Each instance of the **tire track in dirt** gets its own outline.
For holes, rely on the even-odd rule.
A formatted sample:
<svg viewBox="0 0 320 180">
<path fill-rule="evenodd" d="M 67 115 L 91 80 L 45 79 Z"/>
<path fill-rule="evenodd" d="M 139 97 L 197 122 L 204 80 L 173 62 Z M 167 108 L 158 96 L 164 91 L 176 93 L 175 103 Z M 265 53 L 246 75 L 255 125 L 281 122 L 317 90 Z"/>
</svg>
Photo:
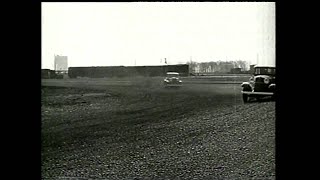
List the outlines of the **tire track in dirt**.
<svg viewBox="0 0 320 180">
<path fill-rule="evenodd" d="M 43 131 L 43 166 L 42 170 L 43 176 L 48 178 L 67 177 L 99 178 L 116 179 L 149 178 L 160 179 L 167 178 L 171 179 L 179 177 L 183 179 L 194 178 L 227 179 L 249 179 L 253 178 L 272 179 L 274 172 L 273 164 L 274 116 L 273 102 L 241 104 L 241 96 L 230 93 L 218 93 L 203 89 L 202 94 L 186 90 L 185 93 L 160 91 L 131 92 L 126 95 L 120 93 L 114 102 L 109 98 L 100 98 L 90 101 L 87 105 L 63 106 L 71 109 L 78 108 L 72 112 L 56 113 L 51 112 L 44 115 L 46 119 Z M 108 102 L 116 106 L 107 106 Z M 48 110 L 48 105 L 43 108 Z M 96 105 L 90 107 L 90 103 Z"/>
</svg>

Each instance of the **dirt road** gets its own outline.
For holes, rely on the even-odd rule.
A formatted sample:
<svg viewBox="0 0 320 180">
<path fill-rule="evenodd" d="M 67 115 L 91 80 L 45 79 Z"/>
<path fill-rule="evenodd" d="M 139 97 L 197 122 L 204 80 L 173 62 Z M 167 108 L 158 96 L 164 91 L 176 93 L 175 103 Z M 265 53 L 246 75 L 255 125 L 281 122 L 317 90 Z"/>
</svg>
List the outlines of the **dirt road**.
<svg viewBox="0 0 320 180">
<path fill-rule="evenodd" d="M 75 82 L 55 84 L 62 87 L 48 86 L 42 88 L 42 159 L 43 163 L 42 170 L 43 179 L 65 179 L 70 177 L 100 179 L 193 179 L 275 179 L 275 102 L 267 100 L 263 102 L 242 103 L 239 84 L 189 84 L 180 89 L 163 89 L 159 84 L 147 83 L 124 86 L 110 84 L 84 83 Z"/>
</svg>

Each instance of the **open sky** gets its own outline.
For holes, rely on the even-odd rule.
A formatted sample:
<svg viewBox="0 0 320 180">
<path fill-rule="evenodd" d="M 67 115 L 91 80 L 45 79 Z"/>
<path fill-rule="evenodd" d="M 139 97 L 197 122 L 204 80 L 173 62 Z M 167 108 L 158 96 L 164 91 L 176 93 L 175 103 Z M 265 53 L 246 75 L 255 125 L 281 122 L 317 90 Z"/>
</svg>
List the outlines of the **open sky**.
<svg viewBox="0 0 320 180">
<path fill-rule="evenodd" d="M 42 2 L 42 39 L 42 68 L 53 69 L 54 54 L 68 56 L 69 67 L 78 66 L 110 66 L 123 65 L 127 66 L 140 65 L 163 65 L 165 57 L 168 64 L 185 63 L 191 60 L 198 62 L 224 60 L 245 60 L 252 64 L 275 65 L 275 3 L 269 2 L 171 2 L 138 2 L 72 3 Z"/>
</svg>

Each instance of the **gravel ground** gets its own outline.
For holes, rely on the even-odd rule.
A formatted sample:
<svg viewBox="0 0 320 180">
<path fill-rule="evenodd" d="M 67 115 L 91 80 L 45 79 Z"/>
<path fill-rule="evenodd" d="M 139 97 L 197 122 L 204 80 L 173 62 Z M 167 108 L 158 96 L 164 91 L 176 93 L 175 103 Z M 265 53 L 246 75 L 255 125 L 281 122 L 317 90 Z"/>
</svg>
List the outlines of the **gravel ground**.
<svg viewBox="0 0 320 180">
<path fill-rule="evenodd" d="M 94 89 L 46 87 L 42 88 L 42 179 L 185 179 L 275 179 L 275 102 L 267 100 L 243 104 L 238 86 L 216 85 L 215 92 L 206 86 L 181 89 L 165 90 L 154 89 L 150 90 L 120 87 L 98 88 Z"/>
</svg>

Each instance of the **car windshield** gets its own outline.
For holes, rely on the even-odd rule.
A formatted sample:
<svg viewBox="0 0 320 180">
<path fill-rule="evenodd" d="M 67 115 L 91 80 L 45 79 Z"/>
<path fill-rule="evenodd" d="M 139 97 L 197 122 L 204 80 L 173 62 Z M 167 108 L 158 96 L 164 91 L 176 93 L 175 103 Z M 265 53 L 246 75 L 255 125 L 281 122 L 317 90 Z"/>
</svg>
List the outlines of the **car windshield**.
<svg viewBox="0 0 320 180">
<path fill-rule="evenodd" d="M 175 77 L 179 77 L 179 74 L 167 74 L 167 77 L 170 78 Z"/>
<path fill-rule="evenodd" d="M 275 75 L 276 71 L 276 68 L 272 67 L 258 67 L 260 68 L 255 68 L 254 76 L 255 75 Z"/>
</svg>

